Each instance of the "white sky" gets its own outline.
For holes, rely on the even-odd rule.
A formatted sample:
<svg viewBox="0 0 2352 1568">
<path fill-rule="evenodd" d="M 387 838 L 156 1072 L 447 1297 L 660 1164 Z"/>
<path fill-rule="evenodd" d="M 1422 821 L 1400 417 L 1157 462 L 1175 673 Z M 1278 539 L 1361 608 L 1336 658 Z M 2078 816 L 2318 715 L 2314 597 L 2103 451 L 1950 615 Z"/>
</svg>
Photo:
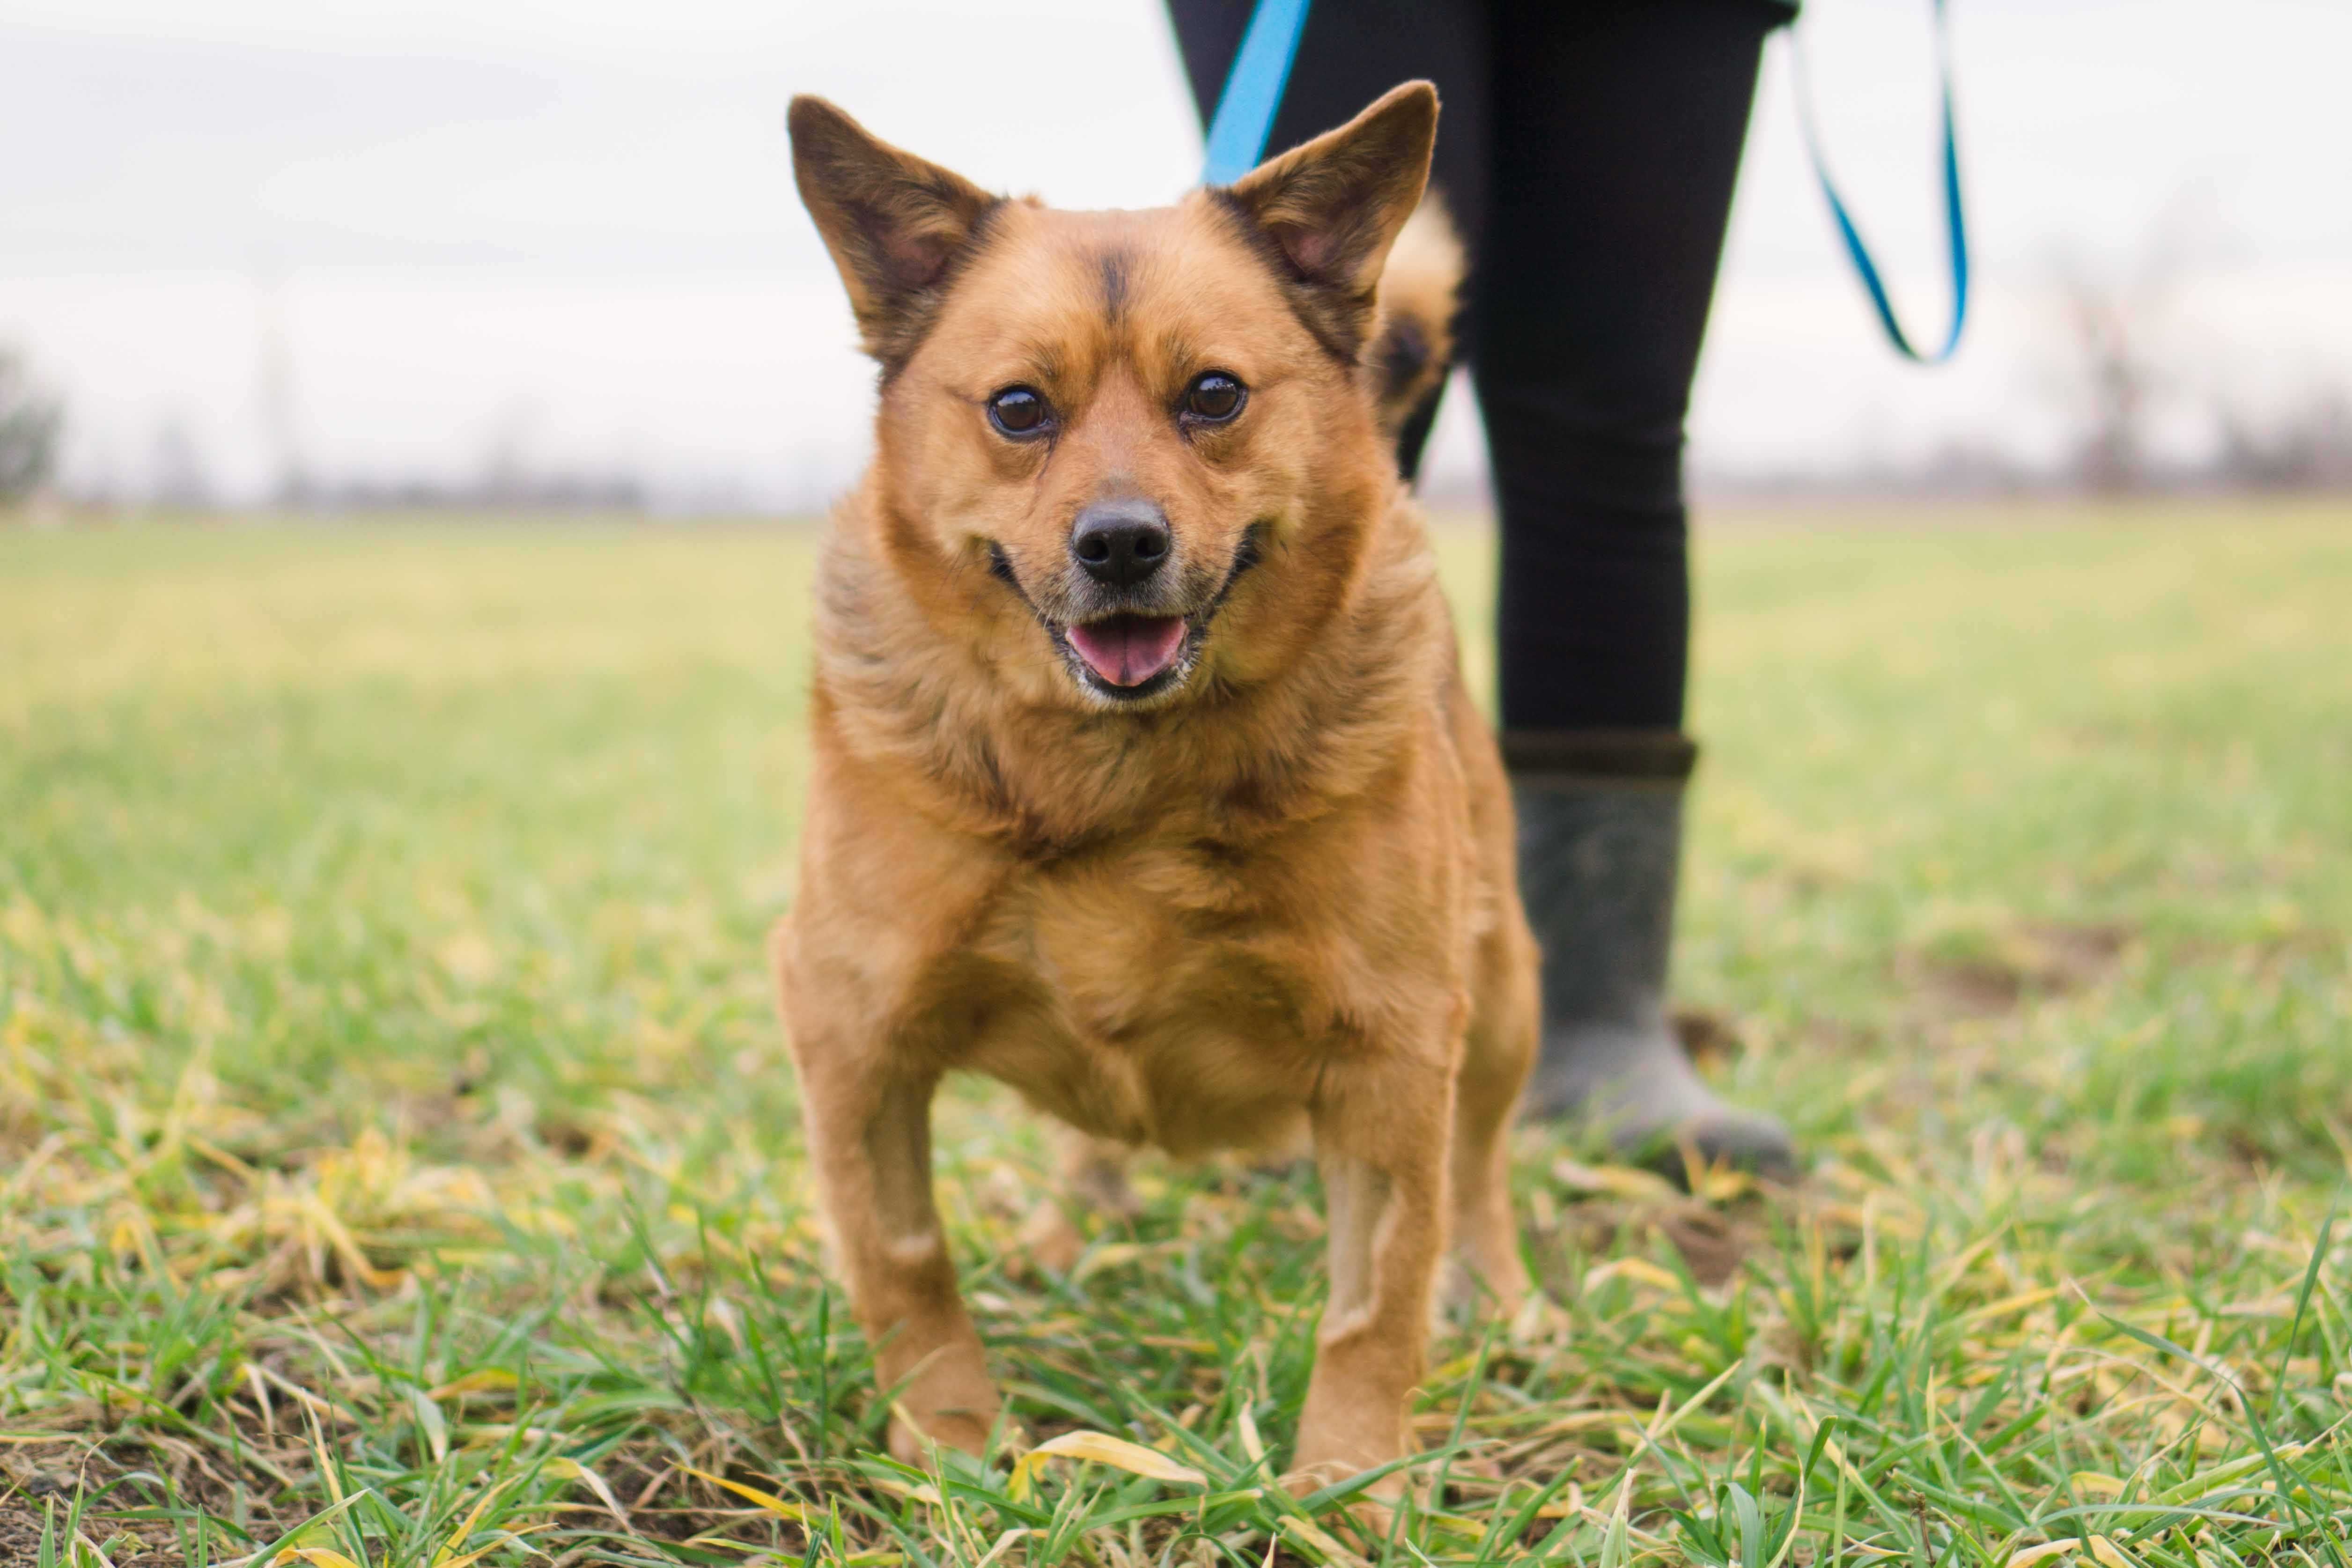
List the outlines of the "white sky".
<svg viewBox="0 0 2352 1568">
<path fill-rule="evenodd" d="M 224 492 L 253 493 L 268 472 L 262 369 L 267 320 L 282 334 L 301 450 L 333 475 L 472 474 L 499 450 L 548 468 L 641 470 L 670 496 L 802 505 L 856 465 L 871 394 L 829 267 L 793 194 L 781 118 L 793 91 L 825 92 L 885 135 L 989 183 L 1078 205 L 1145 205 L 1168 200 L 1194 176 L 1200 140 L 1157 0 L 1013 4 L 564 0 L 0 0 L 0 325 L 70 397 L 74 479 L 134 491 L 153 478 L 160 432 L 177 426 Z M 1936 373 L 1903 367 L 1883 348 L 1833 240 L 1796 137 L 1785 41 L 1771 49 L 1694 420 L 1694 461 L 1721 471 L 1833 465 L 1975 439 L 2046 454 L 2065 437 L 2038 287 L 2061 251 L 2120 267 L 2160 228 L 2194 263 L 2164 343 L 2180 375 L 2179 440 L 2214 395 L 2258 404 L 2352 379 L 2352 0 L 1953 0 L 1967 164 L 1984 293 L 1960 362 Z M 1944 319 L 1926 0 L 1811 0 L 1806 27 L 1821 113 L 1842 177 L 1923 336 Z M 1449 465 L 1475 461 L 1474 428 L 1457 416 L 1444 439 Z"/>
</svg>

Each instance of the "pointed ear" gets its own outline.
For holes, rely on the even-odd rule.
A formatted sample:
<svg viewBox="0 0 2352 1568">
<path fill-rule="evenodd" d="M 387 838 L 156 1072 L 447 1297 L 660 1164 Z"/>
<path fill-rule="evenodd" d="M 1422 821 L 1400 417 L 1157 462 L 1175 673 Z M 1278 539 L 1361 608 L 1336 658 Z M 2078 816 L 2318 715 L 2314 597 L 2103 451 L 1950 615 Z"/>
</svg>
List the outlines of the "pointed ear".
<svg viewBox="0 0 2352 1568">
<path fill-rule="evenodd" d="M 961 259 L 1001 200 L 947 170 L 878 141 L 839 108 L 820 98 L 802 94 L 792 100 L 788 119 L 797 186 L 845 283 L 866 349 L 889 371 L 898 368 L 919 342 Z"/>
<path fill-rule="evenodd" d="M 1329 345 L 1353 358 L 1372 325 L 1377 287 L 1391 245 L 1419 203 L 1428 174 L 1438 114 L 1437 92 L 1428 81 L 1412 81 L 1393 89 L 1345 125 L 1261 164 L 1229 188 L 1223 195 L 1270 241 L 1277 258 L 1316 307 L 1309 319 Z"/>
</svg>

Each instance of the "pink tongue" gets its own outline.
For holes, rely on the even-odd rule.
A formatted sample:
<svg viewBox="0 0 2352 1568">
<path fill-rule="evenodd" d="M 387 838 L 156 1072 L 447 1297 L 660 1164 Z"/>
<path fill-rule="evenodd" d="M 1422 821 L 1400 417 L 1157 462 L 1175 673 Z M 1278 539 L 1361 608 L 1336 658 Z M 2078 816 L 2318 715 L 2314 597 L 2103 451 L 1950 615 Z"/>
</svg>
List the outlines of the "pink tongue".
<svg viewBox="0 0 2352 1568">
<path fill-rule="evenodd" d="M 1131 687 L 1143 684 L 1169 668 L 1176 661 L 1183 641 L 1184 622 L 1181 617 L 1148 617 L 1122 614 L 1097 622 L 1069 626 L 1066 634 L 1071 644 L 1099 677 L 1118 687 Z"/>
</svg>

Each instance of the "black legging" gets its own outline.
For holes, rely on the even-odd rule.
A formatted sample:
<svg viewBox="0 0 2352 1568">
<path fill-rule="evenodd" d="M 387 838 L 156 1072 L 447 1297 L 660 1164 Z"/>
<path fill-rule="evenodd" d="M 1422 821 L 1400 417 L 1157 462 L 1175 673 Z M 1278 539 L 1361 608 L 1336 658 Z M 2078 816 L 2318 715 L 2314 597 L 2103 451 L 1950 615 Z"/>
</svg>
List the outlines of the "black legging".
<svg viewBox="0 0 2352 1568">
<path fill-rule="evenodd" d="M 1437 83 L 1443 103 L 1433 175 L 1473 251 L 1463 337 L 1486 427 L 1502 524 L 1498 627 L 1501 716 L 1507 731 L 1680 728 L 1687 664 L 1689 594 L 1681 467 L 1685 420 L 1765 36 L 1788 13 L 1769 0 L 1326 0 L 1312 7 L 1267 150 L 1272 153 L 1341 123 L 1399 81 L 1424 77 Z M 1205 120 L 1213 110 L 1251 9 L 1250 0 L 1169 0 L 1192 89 Z M 1434 404 L 1406 433 L 1402 460 L 1413 471 Z"/>
</svg>

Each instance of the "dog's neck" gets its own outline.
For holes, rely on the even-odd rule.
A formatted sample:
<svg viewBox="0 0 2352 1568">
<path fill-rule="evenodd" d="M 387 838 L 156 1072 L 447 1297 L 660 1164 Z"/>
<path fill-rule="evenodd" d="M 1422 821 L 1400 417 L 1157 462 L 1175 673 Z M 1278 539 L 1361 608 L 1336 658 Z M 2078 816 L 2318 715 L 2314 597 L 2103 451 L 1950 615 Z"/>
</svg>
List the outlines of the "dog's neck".
<svg viewBox="0 0 2352 1568">
<path fill-rule="evenodd" d="M 1105 710 L 1079 704 L 1025 606 L 987 572 L 934 558 L 914 570 L 892 557 L 870 488 L 852 498 L 837 516 L 820 576 L 814 722 L 831 730 L 843 758 L 935 821 L 1033 858 L 1056 858 L 1132 835 L 1167 833 L 1218 843 L 1250 841 L 1374 789 L 1424 731 L 1453 657 L 1453 640 L 1422 520 L 1400 487 L 1384 492 L 1373 515 L 1352 522 L 1347 569 L 1333 574 L 1292 657 L 1273 672 L 1236 681 L 1213 660 L 1175 704 L 1144 711 Z M 1286 585 L 1277 561 L 1242 591 L 1278 594 Z"/>
</svg>

